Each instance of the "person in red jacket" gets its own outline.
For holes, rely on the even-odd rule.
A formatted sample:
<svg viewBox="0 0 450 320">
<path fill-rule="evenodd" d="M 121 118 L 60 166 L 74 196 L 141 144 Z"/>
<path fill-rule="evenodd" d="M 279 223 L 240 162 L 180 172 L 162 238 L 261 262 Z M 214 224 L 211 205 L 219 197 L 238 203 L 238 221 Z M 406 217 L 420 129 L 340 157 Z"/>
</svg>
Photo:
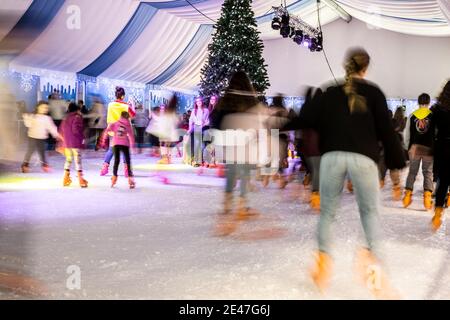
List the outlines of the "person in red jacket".
<svg viewBox="0 0 450 320">
<path fill-rule="evenodd" d="M 77 170 L 80 187 L 84 188 L 88 187 L 88 182 L 83 178 L 82 167 L 82 160 L 80 150 L 83 146 L 84 142 L 84 133 L 83 119 L 79 105 L 73 102 L 69 104 L 68 113 L 62 122 L 59 128 L 60 133 L 63 138 L 61 146 L 66 159 L 64 167 L 64 171 L 63 186 L 69 186 L 72 182 L 70 175 L 70 169 L 74 158 L 75 160 L 75 169 Z"/>
</svg>

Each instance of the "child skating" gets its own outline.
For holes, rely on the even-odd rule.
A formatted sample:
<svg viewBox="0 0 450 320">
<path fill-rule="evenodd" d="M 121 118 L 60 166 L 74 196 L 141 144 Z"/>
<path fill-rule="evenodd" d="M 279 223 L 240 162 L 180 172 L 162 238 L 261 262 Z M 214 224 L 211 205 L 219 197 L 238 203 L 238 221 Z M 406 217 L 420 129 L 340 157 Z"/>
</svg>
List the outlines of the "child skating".
<svg viewBox="0 0 450 320">
<path fill-rule="evenodd" d="M 113 175 L 111 179 L 111 187 L 114 187 L 116 185 L 118 178 L 118 169 L 120 161 L 120 156 L 121 152 L 124 155 L 126 164 L 128 169 L 128 180 L 130 189 L 135 188 L 135 183 L 134 179 L 131 165 L 130 152 L 130 147 L 133 147 L 135 142 L 134 137 L 134 133 L 129 119 L 130 117 L 127 111 L 123 111 L 119 120 L 109 125 L 107 129 L 107 133 L 112 134 L 112 144 L 113 148 L 114 160 Z"/>
<path fill-rule="evenodd" d="M 61 123 L 59 130 L 64 140 L 61 145 L 66 159 L 64 166 L 64 171 L 63 186 L 66 187 L 71 185 L 72 181 L 70 175 L 70 171 L 73 160 L 75 160 L 75 168 L 77 172 L 80 187 L 84 188 L 88 188 L 88 182 L 83 177 L 81 153 L 81 149 L 83 148 L 84 138 L 84 133 L 83 118 L 78 105 L 73 102 L 69 104 L 68 113 Z"/>
</svg>

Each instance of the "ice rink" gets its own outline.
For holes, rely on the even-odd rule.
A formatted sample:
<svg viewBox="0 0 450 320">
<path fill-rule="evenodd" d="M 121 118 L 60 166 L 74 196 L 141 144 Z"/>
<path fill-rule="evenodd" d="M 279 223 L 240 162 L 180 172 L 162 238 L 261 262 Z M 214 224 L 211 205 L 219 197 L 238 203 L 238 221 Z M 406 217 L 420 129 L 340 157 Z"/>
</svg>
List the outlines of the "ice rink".
<svg viewBox="0 0 450 320">
<path fill-rule="evenodd" d="M 162 167 L 161 173 L 170 180 L 164 185 L 156 172 L 155 159 L 143 154 L 132 157 L 136 179 L 136 189 L 130 191 L 121 165 L 117 187 L 110 189 L 111 170 L 107 177 L 99 177 L 103 153 L 87 151 L 84 158 L 85 177 L 89 182 L 89 189 L 80 189 L 75 178 L 71 187 L 62 188 L 63 157 L 55 153 L 48 158 L 54 172 L 44 174 L 36 164 L 28 175 L 19 172 L 20 163 L 3 164 L 0 180 L 0 272 L 14 272 L 31 276 L 44 284 L 51 299 L 339 299 L 373 299 L 367 289 L 354 280 L 353 264 L 356 252 L 363 243 L 362 230 L 354 197 L 345 189 L 333 234 L 334 273 L 330 289 L 324 296 L 319 293 L 309 276 L 315 250 L 318 215 L 309 208 L 303 186 L 293 182 L 281 191 L 273 181 L 266 189 L 256 182 L 257 190 L 250 194 L 250 204 L 262 213 L 259 219 L 241 223 L 236 233 L 226 237 L 217 237 L 212 234 L 222 205 L 224 180 L 215 176 L 215 171 L 206 168 L 202 174 L 196 169 L 179 164 Z M 404 299 L 450 299 L 450 241 L 447 233 L 448 221 L 444 221 L 443 226 L 436 235 L 431 232 L 430 221 L 433 214 L 422 209 L 421 177 L 418 178 L 412 206 L 404 210 L 400 202 L 392 202 L 389 178 L 383 190 L 381 215 L 384 263 L 392 284 Z M 71 287 L 70 276 L 74 266 L 80 273 L 80 289 Z M 0 288 L 0 299 L 29 297 Z"/>
</svg>

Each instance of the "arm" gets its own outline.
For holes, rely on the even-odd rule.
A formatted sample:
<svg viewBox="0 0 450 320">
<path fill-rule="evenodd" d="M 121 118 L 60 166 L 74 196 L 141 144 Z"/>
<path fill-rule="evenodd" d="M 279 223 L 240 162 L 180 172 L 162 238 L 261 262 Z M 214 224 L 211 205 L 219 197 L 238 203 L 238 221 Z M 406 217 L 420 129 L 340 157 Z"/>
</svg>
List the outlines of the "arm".
<svg viewBox="0 0 450 320">
<path fill-rule="evenodd" d="M 206 107 L 204 110 L 203 119 L 203 126 L 209 126 L 210 123 L 209 118 L 209 111 Z"/>
<path fill-rule="evenodd" d="M 193 129 L 193 125 L 194 121 L 193 116 L 194 118 L 194 112 L 192 112 L 190 117 L 189 120 L 189 126 L 188 133 L 191 133 Z"/>
<path fill-rule="evenodd" d="M 375 104 L 373 112 L 378 138 L 382 143 L 384 147 L 386 165 L 388 169 L 401 169 L 406 166 L 405 155 L 399 138 L 394 129 L 388 110 L 386 99 L 383 93 L 378 89 L 375 100 L 376 104 Z"/>
<path fill-rule="evenodd" d="M 46 117 L 47 121 L 47 131 L 56 139 L 61 138 L 61 136 L 58 131 L 58 129 L 54 123 L 50 116 L 48 116 Z"/>
<path fill-rule="evenodd" d="M 130 121 L 127 127 L 128 135 L 131 149 L 132 148 L 134 148 L 135 142 L 134 132 L 133 128 L 131 124 L 131 122 Z"/>
<path fill-rule="evenodd" d="M 404 148 L 407 150 L 409 150 L 410 144 L 410 137 L 411 133 L 410 131 L 411 121 L 411 117 L 408 117 L 406 124 L 406 129 L 404 139 Z"/>
</svg>

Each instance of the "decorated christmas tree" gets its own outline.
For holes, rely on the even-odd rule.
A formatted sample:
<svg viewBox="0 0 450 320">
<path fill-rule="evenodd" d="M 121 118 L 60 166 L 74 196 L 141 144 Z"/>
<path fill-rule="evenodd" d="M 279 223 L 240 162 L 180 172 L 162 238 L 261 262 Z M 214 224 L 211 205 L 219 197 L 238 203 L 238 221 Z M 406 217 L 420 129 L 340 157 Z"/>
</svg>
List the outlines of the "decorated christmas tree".
<svg viewBox="0 0 450 320">
<path fill-rule="evenodd" d="M 264 46 L 262 40 L 260 39 L 255 17 L 251 5 L 252 0 L 225 0 L 223 4 L 221 16 L 214 27 L 216 30 L 212 42 L 208 47 L 208 58 L 206 64 L 201 71 L 200 94 L 205 97 L 209 97 L 216 94 L 219 94 L 227 87 L 228 81 L 232 74 L 237 71 L 245 71 L 249 76 L 256 90 L 262 93 L 269 87 L 269 82 L 266 68 L 267 66 L 262 55 Z"/>
</svg>

